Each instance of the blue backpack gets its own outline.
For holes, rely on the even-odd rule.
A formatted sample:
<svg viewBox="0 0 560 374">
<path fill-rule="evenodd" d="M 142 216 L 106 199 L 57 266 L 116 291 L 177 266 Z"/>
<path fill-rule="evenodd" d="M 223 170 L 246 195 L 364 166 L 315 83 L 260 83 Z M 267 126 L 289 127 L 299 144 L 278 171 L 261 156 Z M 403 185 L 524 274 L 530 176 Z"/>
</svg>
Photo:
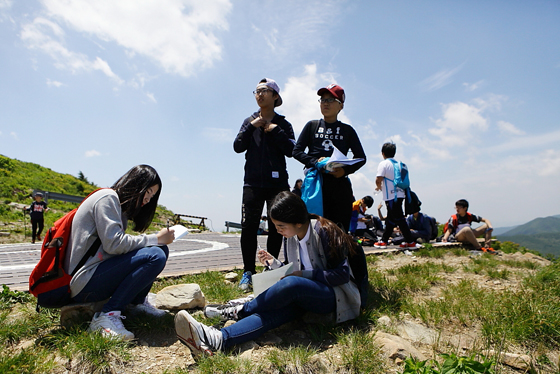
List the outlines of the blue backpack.
<svg viewBox="0 0 560 374">
<path fill-rule="evenodd" d="M 396 188 L 400 188 L 406 192 L 408 200 L 412 199 L 411 198 L 410 193 L 410 185 L 408 168 L 405 164 L 400 161 L 397 161 L 393 159 L 387 159 L 393 164 L 394 170 L 394 179 L 392 180 L 387 178 L 385 179 L 391 180 Z M 397 201 L 397 194 L 395 190 L 394 200 Z"/>
</svg>

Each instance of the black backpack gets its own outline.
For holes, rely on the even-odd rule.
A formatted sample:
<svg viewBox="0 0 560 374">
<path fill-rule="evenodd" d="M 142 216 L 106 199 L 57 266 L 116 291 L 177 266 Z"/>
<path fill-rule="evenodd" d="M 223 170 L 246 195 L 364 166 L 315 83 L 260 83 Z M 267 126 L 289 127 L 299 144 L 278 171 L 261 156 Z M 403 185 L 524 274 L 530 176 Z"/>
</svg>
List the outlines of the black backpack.
<svg viewBox="0 0 560 374">
<path fill-rule="evenodd" d="M 437 238 L 438 234 L 438 225 L 436 219 L 433 217 L 428 216 L 424 214 L 424 218 L 429 220 L 431 227 L 431 231 L 430 240 L 433 240 Z"/>
</svg>

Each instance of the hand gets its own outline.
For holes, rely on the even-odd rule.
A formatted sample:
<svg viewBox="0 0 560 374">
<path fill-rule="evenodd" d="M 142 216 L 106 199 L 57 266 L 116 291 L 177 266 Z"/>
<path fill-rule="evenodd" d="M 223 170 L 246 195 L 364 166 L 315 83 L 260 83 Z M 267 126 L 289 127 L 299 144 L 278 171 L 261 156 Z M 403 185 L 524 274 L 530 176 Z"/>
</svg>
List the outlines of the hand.
<svg viewBox="0 0 560 374">
<path fill-rule="evenodd" d="M 158 240 L 158 244 L 169 244 L 173 242 L 175 238 L 174 231 L 173 229 L 164 228 L 163 227 L 158 234 L 156 234 Z"/>
<path fill-rule="evenodd" d="M 252 125 L 257 128 L 260 127 L 264 127 L 267 123 L 267 122 L 264 118 L 260 117 L 256 118 L 251 122 L 251 126 Z"/>
<path fill-rule="evenodd" d="M 277 125 L 272 123 L 268 123 L 264 125 L 263 128 L 265 132 L 269 132 L 273 130 L 273 129 L 278 126 Z"/>
<path fill-rule="evenodd" d="M 287 275 L 281 278 L 282 279 L 289 276 L 295 276 L 302 277 L 303 273 L 301 270 L 297 270 L 290 274 L 287 274 Z"/>
<path fill-rule="evenodd" d="M 274 259 L 274 257 L 268 252 L 262 249 L 261 249 L 257 252 L 257 256 L 260 263 L 267 266 L 271 264 Z"/>
<path fill-rule="evenodd" d="M 442 242 L 447 242 L 447 238 L 443 237 L 445 238 L 442 238 Z"/>
<path fill-rule="evenodd" d="M 332 175 L 336 178 L 340 178 L 344 176 L 345 174 L 345 172 L 343 168 L 339 167 L 335 168 L 334 167 L 330 173 Z"/>
</svg>

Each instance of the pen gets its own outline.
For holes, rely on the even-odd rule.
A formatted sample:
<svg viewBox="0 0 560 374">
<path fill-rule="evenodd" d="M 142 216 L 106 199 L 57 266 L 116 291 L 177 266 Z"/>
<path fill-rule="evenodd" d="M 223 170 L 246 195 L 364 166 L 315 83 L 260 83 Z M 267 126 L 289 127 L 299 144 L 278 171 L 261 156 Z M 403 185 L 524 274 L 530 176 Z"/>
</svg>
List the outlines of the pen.
<svg viewBox="0 0 560 374">
<path fill-rule="evenodd" d="M 167 229 L 169 232 L 169 219 L 167 219 Z"/>
<path fill-rule="evenodd" d="M 270 267 L 268 260 L 265 260 L 265 262 L 266 266 Z M 258 244 L 258 251 L 261 251 L 262 249 L 260 246 L 260 244 Z"/>
</svg>

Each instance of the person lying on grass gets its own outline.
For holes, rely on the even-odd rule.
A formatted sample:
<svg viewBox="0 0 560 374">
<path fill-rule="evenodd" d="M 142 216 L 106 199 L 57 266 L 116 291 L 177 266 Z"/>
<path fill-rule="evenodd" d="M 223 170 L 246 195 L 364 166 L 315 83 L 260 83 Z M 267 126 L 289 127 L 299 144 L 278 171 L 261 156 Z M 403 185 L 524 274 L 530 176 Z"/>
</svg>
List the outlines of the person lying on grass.
<svg viewBox="0 0 560 374">
<path fill-rule="evenodd" d="M 274 200 L 270 212 L 270 217 L 280 234 L 287 239 L 284 250 L 287 261 L 293 263 L 294 272 L 286 276 L 251 301 L 240 305 L 228 305 L 206 308 L 205 315 L 209 317 L 219 315 L 223 320 L 234 319 L 236 323 L 220 330 L 197 321 L 186 311 L 180 311 L 175 318 L 176 333 L 179 340 L 189 347 L 193 355 L 206 354 L 211 355 L 216 351 L 223 351 L 235 345 L 255 339 L 268 331 L 302 316 L 307 312 L 322 314 L 334 314 L 337 323 L 353 319 L 359 315 L 361 299 L 357 286 L 350 280 L 351 270 L 348 264 L 348 256 L 354 254 L 356 243 L 334 223 L 322 217 L 308 213 L 305 203 L 293 193 L 285 191 L 278 194 Z M 257 253 L 260 263 L 273 269 L 284 265 L 266 251 L 262 250 Z"/>
</svg>

